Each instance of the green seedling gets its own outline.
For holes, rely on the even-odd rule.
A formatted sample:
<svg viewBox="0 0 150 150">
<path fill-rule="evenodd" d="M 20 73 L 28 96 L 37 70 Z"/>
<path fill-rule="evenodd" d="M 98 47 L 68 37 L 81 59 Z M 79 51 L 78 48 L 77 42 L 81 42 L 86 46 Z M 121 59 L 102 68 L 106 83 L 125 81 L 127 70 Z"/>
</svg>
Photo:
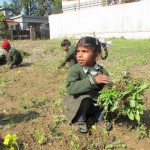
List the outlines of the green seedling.
<svg viewBox="0 0 150 150">
<path fill-rule="evenodd" d="M 137 131 L 136 135 L 137 133 L 137 138 L 140 139 L 144 139 L 142 138 L 148 137 L 148 130 L 144 124 L 139 124 L 139 126 L 137 127 Z"/>
<path fill-rule="evenodd" d="M 79 148 L 79 143 L 78 145 L 79 140 L 79 137 L 74 135 L 72 135 L 72 140 L 68 142 L 70 146 L 76 150 L 80 149 Z"/>
<path fill-rule="evenodd" d="M 41 144 L 43 144 L 45 136 L 45 134 L 41 134 L 38 130 L 34 130 L 33 132 L 38 139 L 38 143 Z"/>
</svg>

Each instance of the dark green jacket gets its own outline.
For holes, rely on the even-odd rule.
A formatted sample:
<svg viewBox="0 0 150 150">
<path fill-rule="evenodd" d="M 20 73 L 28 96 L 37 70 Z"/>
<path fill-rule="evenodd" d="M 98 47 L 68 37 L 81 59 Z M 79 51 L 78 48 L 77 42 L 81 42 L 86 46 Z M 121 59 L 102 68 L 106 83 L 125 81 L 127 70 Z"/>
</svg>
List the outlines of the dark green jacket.
<svg viewBox="0 0 150 150">
<path fill-rule="evenodd" d="M 11 48 L 8 53 L 6 57 L 7 57 L 7 63 L 10 64 L 12 65 L 10 66 L 17 65 L 18 65 L 22 62 L 23 58 L 20 52 L 14 48 Z"/>
<path fill-rule="evenodd" d="M 76 114 L 80 106 L 80 104 L 83 99 L 88 97 L 96 101 L 99 94 L 99 91 L 103 89 L 104 85 L 105 84 L 97 84 L 94 77 L 90 75 L 84 73 L 83 68 L 78 64 L 75 65 L 74 66 L 73 65 L 68 74 L 66 86 L 67 92 L 68 94 L 64 99 L 62 103 L 62 109 L 64 113 L 70 121 L 72 121 Z M 107 71 L 102 67 L 100 65 L 100 69 L 98 70 L 99 74 L 103 74 L 108 75 Z M 92 80 L 92 85 L 91 83 Z"/>
<path fill-rule="evenodd" d="M 65 59 L 61 64 L 59 67 L 60 69 L 62 67 L 67 63 L 68 66 L 66 67 L 70 68 L 75 64 L 77 63 L 75 56 L 75 45 L 71 45 L 73 46 L 70 46 L 67 52 Z"/>
</svg>

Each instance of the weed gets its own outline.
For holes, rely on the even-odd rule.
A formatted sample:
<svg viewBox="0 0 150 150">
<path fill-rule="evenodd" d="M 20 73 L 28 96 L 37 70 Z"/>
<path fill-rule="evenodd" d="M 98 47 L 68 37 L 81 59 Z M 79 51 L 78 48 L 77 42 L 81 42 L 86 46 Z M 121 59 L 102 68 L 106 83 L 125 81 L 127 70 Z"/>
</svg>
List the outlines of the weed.
<svg viewBox="0 0 150 150">
<path fill-rule="evenodd" d="M 45 134 L 41 134 L 38 130 L 34 130 L 33 132 L 38 139 L 38 143 L 41 144 L 43 144 L 45 136 Z"/>
<path fill-rule="evenodd" d="M 110 84 L 108 88 L 106 88 L 100 92 L 100 93 L 97 104 L 102 107 L 106 109 L 104 110 L 107 112 L 109 111 L 114 112 L 114 111 L 118 113 L 118 115 L 122 115 L 127 116 L 132 120 L 136 120 L 136 121 L 140 122 L 140 117 L 143 113 L 144 107 L 141 96 L 142 92 L 147 88 L 149 88 L 149 85 L 147 84 L 142 84 L 142 82 L 137 80 L 126 79 L 122 79 L 118 82 Z"/>
<path fill-rule="evenodd" d="M 55 115 L 53 117 L 53 122 L 54 126 L 56 126 L 65 122 L 66 122 L 66 120 L 63 116 L 59 116 Z"/>
<path fill-rule="evenodd" d="M 119 148 L 117 149 L 121 148 L 120 149 L 124 148 L 128 148 L 126 147 L 128 146 L 120 141 L 117 141 L 111 144 L 105 144 L 104 149 L 116 149 Z"/>
<path fill-rule="evenodd" d="M 75 135 L 72 135 L 72 140 L 68 142 L 70 146 L 76 150 L 80 149 L 79 148 L 79 143 L 78 145 L 79 139 L 79 137 Z"/>
<path fill-rule="evenodd" d="M 58 99 L 51 101 L 51 106 L 54 107 L 59 107 L 61 104 L 61 99 L 59 97 Z"/>
<path fill-rule="evenodd" d="M 138 64 L 141 65 L 146 65 L 147 63 L 147 59 L 144 57 L 140 57 L 138 60 Z"/>
<path fill-rule="evenodd" d="M 144 139 L 142 138 L 148 137 L 148 133 L 147 128 L 143 125 L 145 124 L 139 124 L 137 128 L 137 134 L 136 132 L 137 136 L 138 139 Z"/>
<path fill-rule="evenodd" d="M 49 130 L 50 138 L 55 139 L 61 139 L 63 135 L 63 133 L 58 133 L 56 129 L 57 128 L 50 128 Z"/>
<path fill-rule="evenodd" d="M 59 92 L 60 95 L 66 95 L 67 91 L 66 93 L 66 89 L 65 85 L 64 85 L 60 87 Z"/>
</svg>

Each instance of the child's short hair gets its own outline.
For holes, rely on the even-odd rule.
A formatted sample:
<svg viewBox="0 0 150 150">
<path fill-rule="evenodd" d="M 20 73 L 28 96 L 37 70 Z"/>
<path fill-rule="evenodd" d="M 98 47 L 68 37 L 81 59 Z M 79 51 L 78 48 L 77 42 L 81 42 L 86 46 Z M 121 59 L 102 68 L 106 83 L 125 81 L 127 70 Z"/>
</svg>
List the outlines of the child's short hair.
<svg viewBox="0 0 150 150">
<path fill-rule="evenodd" d="M 61 47 L 64 46 L 68 45 L 69 47 L 71 44 L 71 42 L 69 40 L 65 39 L 61 42 Z"/>
<path fill-rule="evenodd" d="M 103 46 L 101 42 L 97 39 L 97 38 L 87 36 L 83 37 L 79 40 L 76 47 L 77 50 L 78 46 L 82 46 L 87 48 L 91 48 L 94 52 L 95 53 L 101 53 L 102 49 L 101 50 L 101 46 Z M 107 48 L 104 48 L 105 52 L 105 56 L 103 58 L 102 54 L 101 57 L 102 59 L 106 59 L 108 55 L 108 53 Z"/>
</svg>

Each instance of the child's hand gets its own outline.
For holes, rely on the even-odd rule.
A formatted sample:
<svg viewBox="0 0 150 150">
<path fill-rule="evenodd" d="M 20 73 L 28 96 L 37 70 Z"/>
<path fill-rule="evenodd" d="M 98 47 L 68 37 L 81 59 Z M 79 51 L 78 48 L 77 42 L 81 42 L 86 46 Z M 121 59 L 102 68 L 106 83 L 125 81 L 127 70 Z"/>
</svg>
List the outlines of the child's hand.
<svg viewBox="0 0 150 150">
<path fill-rule="evenodd" d="M 100 75 L 96 75 L 95 78 L 96 82 L 99 83 L 108 83 L 109 81 L 109 77 L 106 75 L 98 74 Z"/>
</svg>

